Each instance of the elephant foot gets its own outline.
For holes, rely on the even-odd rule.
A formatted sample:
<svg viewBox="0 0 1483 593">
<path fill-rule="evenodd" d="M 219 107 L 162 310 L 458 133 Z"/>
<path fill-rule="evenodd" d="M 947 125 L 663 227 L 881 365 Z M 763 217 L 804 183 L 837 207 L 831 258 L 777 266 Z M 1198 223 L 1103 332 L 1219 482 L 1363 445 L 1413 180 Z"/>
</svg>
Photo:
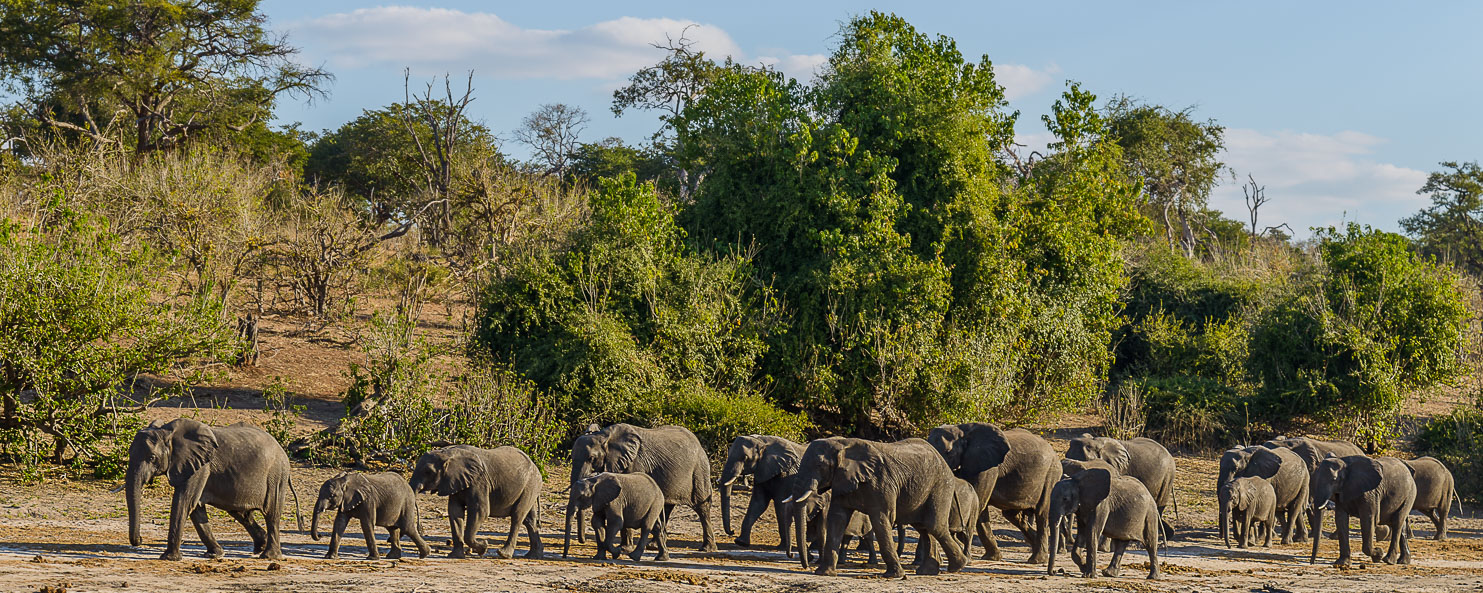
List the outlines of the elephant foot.
<svg viewBox="0 0 1483 593">
<path fill-rule="evenodd" d="M 500 559 L 510 559 L 514 557 L 514 547 L 506 548 L 501 547 L 495 551 L 495 556 Z"/>
<path fill-rule="evenodd" d="M 207 550 L 201 553 L 199 557 L 210 559 L 220 559 L 224 557 L 224 550 L 219 548 L 214 550 Z"/>
<path fill-rule="evenodd" d="M 906 577 L 905 573 L 902 569 L 899 568 L 895 569 L 888 569 L 882 576 L 888 579 L 905 579 Z M 833 576 L 834 572 L 830 570 L 830 576 Z"/>
<path fill-rule="evenodd" d="M 466 549 L 459 547 L 461 548 L 455 548 L 449 553 L 448 558 L 453 559 L 463 559 L 467 557 Z"/>
<path fill-rule="evenodd" d="M 1025 561 L 1027 564 L 1038 565 L 1047 563 L 1049 559 L 1047 553 L 1041 550 L 1040 552 L 1033 554 Z"/>
<path fill-rule="evenodd" d="M 402 558 L 404 553 L 399 549 L 393 549 L 386 557 L 387 559 L 392 560 L 397 560 Z"/>
<path fill-rule="evenodd" d="M 1116 570 L 1110 567 L 1101 571 L 1103 576 L 1113 578 L 1119 577 L 1120 570 Z"/>
<path fill-rule="evenodd" d="M 818 576 L 837 576 L 837 571 L 833 568 L 827 568 L 820 566 L 813 572 Z M 898 578 L 900 575 L 899 571 L 897 571 Z M 889 570 L 886 576 L 890 576 Z"/>
<path fill-rule="evenodd" d="M 382 559 L 380 558 L 382 557 L 378 554 L 368 554 L 365 559 L 373 561 Z"/>
<path fill-rule="evenodd" d="M 543 552 L 534 550 L 530 550 L 521 556 L 521 557 L 525 559 L 537 560 L 545 558 Z"/>
<path fill-rule="evenodd" d="M 1002 553 L 997 551 L 991 552 L 985 552 L 981 557 L 982 560 L 991 561 L 998 561 L 1002 560 Z"/>
<path fill-rule="evenodd" d="M 1095 578 L 1096 574 L 1095 569 L 1083 569 L 1081 575 L 1084 578 Z"/>
<path fill-rule="evenodd" d="M 484 544 L 476 542 L 469 543 L 469 550 L 475 555 L 482 556 L 488 551 L 488 546 Z"/>
<path fill-rule="evenodd" d="M 961 561 L 957 561 L 949 560 L 946 572 L 953 573 L 959 572 L 965 568 L 968 562 L 967 558 L 965 555 Z"/>
<path fill-rule="evenodd" d="M 338 553 L 332 552 L 327 552 L 323 557 L 324 559 L 331 560 L 337 560 L 340 558 Z"/>
<path fill-rule="evenodd" d="M 717 544 L 713 541 L 703 543 L 699 549 L 700 552 L 705 553 L 714 553 L 718 551 Z"/>
<path fill-rule="evenodd" d="M 655 561 L 669 561 L 670 557 L 666 550 L 666 552 L 662 552 L 656 556 Z"/>
<path fill-rule="evenodd" d="M 163 553 L 160 557 L 161 560 L 174 561 L 178 561 L 182 559 L 182 554 L 177 550 L 175 551 L 167 551 Z"/>
<path fill-rule="evenodd" d="M 283 560 L 284 556 L 280 550 L 274 549 L 265 552 L 257 556 L 259 559 L 274 560 Z"/>
<path fill-rule="evenodd" d="M 642 556 L 643 550 L 637 549 L 631 553 L 627 555 L 630 561 L 637 562 L 641 560 Z"/>
<path fill-rule="evenodd" d="M 941 568 L 939 563 L 935 561 L 930 562 L 925 562 L 918 566 L 915 571 L 917 575 L 926 576 L 938 576 L 941 572 Z"/>
<path fill-rule="evenodd" d="M 745 537 L 737 537 L 735 540 L 735 545 L 739 547 L 745 548 L 750 546 L 750 539 Z"/>
</svg>

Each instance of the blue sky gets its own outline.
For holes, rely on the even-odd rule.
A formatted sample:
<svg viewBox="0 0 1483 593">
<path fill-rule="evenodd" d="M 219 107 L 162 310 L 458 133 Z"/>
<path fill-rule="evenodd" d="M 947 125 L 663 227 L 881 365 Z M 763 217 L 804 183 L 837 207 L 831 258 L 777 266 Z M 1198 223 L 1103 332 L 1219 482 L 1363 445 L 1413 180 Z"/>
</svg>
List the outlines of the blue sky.
<svg viewBox="0 0 1483 593">
<path fill-rule="evenodd" d="M 1253 174 L 1272 200 L 1262 211 L 1262 225 L 1288 223 L 1306 237 L 1308 227 L 1358 221 L 1394 231 L 1397 220 L 1429 203 L 1414 192 L 1441 160 L 1483 160 L 1483 14 L 1483 2 L 1389 3 L 1374 2 L 1100 3 L 797 2 L 476 2 L 449 0 L 382 5 L 333 0 L 266 0 L 261 4 L 273 27 L 303 49 L 302 61 L 324 66 L 338 77 L 329 99 L 309 105 L 288 102 L 279 108 L 279 122 L 301 121 L 308 130 L 336 128 L 362 111 L 402 100 L 402 69 L 411 68 L 415 87 L 446 71 L 460 80 L 472 69 L 477 99 L 469 110 L 507 140 L 523 116 L 543 103 L 559 102 L 581 106 L 593 116 L 583 140 L 620 136 L 631 142 L 643 141 L 656 125 L 652 117 L 630 114 L 618 120 L 610 112 L 611 93 L 632 71 L 661 57 L 648 44 L 697 23 L 690 33 L 709 54 L 772 64 L 805 80 L 833 47 L 833 36 L 848 17 L 872 9 L 896 12 L 923 32 L 952 36 L 966 56 L 988 55 L 1021 118 L 1018 132 L 1027 144 L 1044 141 L 1040 118 L 1070 79 L 1105 97 L 1122 93 L 1175 108 L 1194 107 L 1197 118 L 1214 118 L 1228 128 L 1226 161 L 1241 180 Z M 1246 216 L 1238 181 L 1226 179 L 1212 196 L 1212 205 L 1242 221 Z M 520 157 L 523 148 L 508 140 L 505 150 Z"/>
</svg>

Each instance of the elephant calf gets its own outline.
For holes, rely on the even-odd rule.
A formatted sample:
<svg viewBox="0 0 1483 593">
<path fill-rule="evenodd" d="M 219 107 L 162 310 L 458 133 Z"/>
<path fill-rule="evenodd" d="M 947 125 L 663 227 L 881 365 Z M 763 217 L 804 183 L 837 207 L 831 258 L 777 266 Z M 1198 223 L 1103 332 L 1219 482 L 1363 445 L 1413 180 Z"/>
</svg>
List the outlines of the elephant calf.
<svg viewBox="0 0 1483 593">
<path fill-rule="evenodd" d="M 1103 574 L 1109 577 L 1118 577 L 1122 555 L 1130 541 L 1140 541 L 1147 551 L 1150 565 L 1149 579 L 1159 579 L 1158 545 L 1161 529 L 1159 511 L 1153 497 L 1139 480 L 1125 476 L 1118 476 L 1105 469 L 1095 468 L 1080 472 L 1057 483 L 1053 489 L 1051 500 L 1051 525 L 1058 525 L 1064 517 L 1075 515 L 1077 527 L 1076 539 L 1070 547 L 1072 559 L 1079 567 L 1083 576 L 1089 578 L 1095 576 L 1097 543 L 1104 536 L 1113 541 L 1113 558 Z M 1047 573 L 1054 575 L 1058 530 L 1051 529 Z M 1086 549 L 1085 560 L 1078 553 L 1078 549 Z"/>
<path fill-rule="evenodd" d="M 1234 479 L 1221 487 L 1229 492 L 1230 508 L 1238 542 L 1238 547 L 1243 549 L 1255 544 L 1255 535 L 1250 530 L 1259 523 L 1265 535 L 1263 547 L 1270 547 L 1275 523 L 1277 502 L 1275 490 L 1266 479 L 1250 476 Z"/>
<path fill-rule="evenodd" d="M 520 526 L 524 526 L 530 541 L 530 547 L 525 557 L 535 559 L 543 557 L 543 548 L 539 532 L 539 498 L 543 484 L 540 472 L 528 455 L 516 448 L 509 446 L 486 449 L 464 445 L 456 445 L 430 451 L 419 458 L 409 484 L 414 492 L 432 492 L 447 497 L 452 546 L 449 558 L 464 558 L 469 551 L 476 555 L 483 555 L 488 548 L 478 537 L 482 520 L 487 517 L 509 517 L 512 522 L 504 544 L 494 552 L 501 558 L 513 557 Z"/>
<path fill-rule="evenodd" d="M 355 473 L 341 473 L 323 483 L 314 510 L 311 526 L 311 539 L 319 541 L 319 516 L 325 511 L 334 509 L 337 513 L 325 559 L 337 559 L 341 538 L 351 518 L 359 519 L 364 534 L 369 559 L 380 559 L 374 532 L 375 526 L 388 529 L 391 551 L 386 558 L 397 559 L 403 557 L 400 541 L 403 532 L 417 546 L 419 558 L 426 558 L 431 549 L 421 536 L 416 498 L 410 486 L 399 474 L 388 472 L 371 474 Z"/>
<path fill-rule="evenodd" d="M 669 561 L 665 528 L 665 496 L 653 478 L 646 474 L 620 474 L 605 472 L 578 481 L 571 490 L 571 504 L 578 508 L 592 508 L 594 528 L 603 535 L 597 543 L 596 559 L 604 559 L 609 553 L 615 560 L 620 555 L 619 536 L 624 529 L 637 529 L 640 537 L 628 557 L 635 561 L 640 559 L 647 546 L 649 537 L 654 537 L 658 547 L 657 561 Z"/>
</svg>

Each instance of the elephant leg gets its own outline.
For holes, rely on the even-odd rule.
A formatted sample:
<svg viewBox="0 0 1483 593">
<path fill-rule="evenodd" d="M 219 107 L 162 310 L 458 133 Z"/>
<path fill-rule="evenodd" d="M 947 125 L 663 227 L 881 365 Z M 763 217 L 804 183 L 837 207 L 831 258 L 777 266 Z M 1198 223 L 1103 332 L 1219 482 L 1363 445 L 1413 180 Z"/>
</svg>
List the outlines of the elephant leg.
<svg viewBox="0 0 1483 593">
<path fill-rule="evenodd" d="M 655 559 L 657 561 L 670 561 L 670 555 L 668 554 L 667 535 L 667 521 L 662 520 L 653 526 L 654 537 L 657 543 L 658 549 L 658 554 Z"/>
<path fill-rule="evenodd" d="M 1377 543 L 1377 535 L 1376 531 L 1377 525 L 1376 518 L 1367 512 L 1359 517 L 1359 524 L 1361 536 L 1361 553 L 1369 557 L 1373 561 L 1380 561 L 1381 557 Z"/>
<path fill-rule="evenodd" d="M 220 558 L 224 555 L 224 551 L 214 537 L 209 525 L 207 509 L 204 505 L 198 505 L 190 512 L 190 518 L 206 550 L 202 557 L 213 558 Z"/>
<path fill-rule="evenodd" d="M 1349 539 L 1349 514 L 1341 507 L 1336 507 L 1334 515 L 1336 524 L 1335 537 L 1339 543 L 1340 552 L 1338 557 L 1334 566 L 1345 567 L 1349 565 L 1351 558 L 1351 551 Z"/>
<path fill-rule="evenodd" d="M 996 542 L 989 513 L 986 511 L 980 514 L 976 527 L 982 544 L 985 549 L 981 559 L 995 561 L 1002 559 L 1002 555 Z"/>
<path fill-rule="evenodd" d="M 165 560 L 181 560 L 180 550 L 183 538 L 184 525 L 190 515 L 198 505 L 207 479 L 206 472 L 197 472 L 182 487 L 177 487 L 173 493 L 166 550 L 160 557 Z"/>
<path fill-rule="evenodd" d="M 1245 512 L 1242 516 L 1240 533 L 1238 535 L 1238 547 L 1241 549 L 1247 549 L 1254 540 L 1251 530 L 1253 523 L 1253 519 L 1250 512 Z"/>
<path fill-rule="evenodd" d="M 525 557 L 531 559 L 539 559 L 544 556 L 544 552 L 539 531 L 538 518 L 538 509 L 532 508 L 526 515 L 524 522 L 529 542 L 529 548 Z"/>
<path fill-rule="evenodd" d="M 1431 509 L 1426 514 L 1431 520 L 1434 526 L 1434 533 L 1433 540 L 1438 541 L 1444 541 L 1446 537 L 1446 512 L 1435 509 Z"/>
<path fill-rule="evenodd" d="M 487 552 L 488 546 L 478 536 L 482 521 L 488 514 L 488 501 L 476 497 L 471 503 L 465 503 L 464 541 L 470 553 L 481 556 Z"/>
<path fill-rule="evenodd" d="M 957 572 L 967 565 L 967 558 L 948 526 L 938 523 L 923 525 L 918 525 L 919 536 L 924 540 L 935 540 L 936 544 L 940 545 L 948 562 L 947 572 Z M 937 556 L 935 552 L 927 556 L 917 573 L 926 575 L 936 574 L 939 569 Z"/>
<path fill-rule="evenodd" d="M 253 518 L 250 512 L 236 511 L 228 511 L 228 515 L 238 522 L 246 531 L 249 535 L 253 542 L 253 553 L 257 554 L 261 553 L 266 545 L 266 532 Z"/>
<path fill-rule="evenodd" d="M 786 505 L 776 500 L 773 503 L 774 516 L 777 520 L 779 535 L 779 542 L 778 549 L 787 552 L 791 551 L 791 530 L 789 529 L 788 512 Z"/>
<path fill-rule="evenodd" d="M 920 567 L 930 559 L 935 566 L 938 562 L 938 556 L 932 538 L 926 535 L 926 533 L 921 527 L 914 526 L 918 534 L 916 552 L 913 561 L 913 565 Z M 904 528 L 898 531 L 898 539 L 905 539 L 901 536 L 904 532 Z M 898 543 L 898 551 L 901 549 Z"/>
<path fill-rule="evenodd" d="M 648 545 L 651 533 L 655 530 L 655 526 L 660 522 L 655 523 L 644 527 L 638 530 L 638 540 L 632 551 L 629 555 L 630 560 L 635 562 L 639 561 Z M 657 546 L 657 536 L 655 539 Z"/>
<path fill-rule="evenodd" d="M 265 549 L 257 556 L 262 559 L 279 560 L 284 558 L 281 549 L 281 523 L 283 507 L 281 493 L 276 501 L 270 499 L 263 510 L 265 531 Z"/>
<path fill-rule="evenodd" d="M 1293 543 L 1294 535 L 1295 518 L 1296 514 L 1290 506 L 1282 510 L 1280 519 L 1282 522 L 1282 528 L 1283 534 L 1279 543 L 1284 545 Z"/>
<path fill-rule="evenodd" d="M 336 516 L 332 530 L 327 552 L 324 557 L 326 559 L 338 559 L 341 539 L 351 517 L 347 513 L 339 512 Z"/>
<path fill-rule="evenodd" d="M 1089 578 L 1094 577 L 1096 568 L 1098 564 L 1097 557 L 1100 547 L 1097 543 L 1107 544 L 1109 539 L 1104 536 L 1106 516 L 1098 516 L 1086 522 L 1087 532 L 1088 552 L 1085 566 L 1083 570 L 1083 576 Z"/>
<path fill-rule="evenodd" d="M 751 497 L 737 536 L 735 540 L 736 545 L 743 547 L 750 547 L 750 534 L 754 525 L 766 508 L 767 500 L 760 492 L 754 490 Z"/>
<path fill-rule="evenodd" d="M 1406 514 L 1397 513 L 1397 517 L 1390 523 L 1389 545 L 1383 560 L 1386 564 L 1395 564 L 1400 552 L 1400 543 L 1409 538 L 1408 522 L 1408 518 Z"/>
<path fill-rule="evenodd" d="M 426 558 L 430 553 L 430 547 L 419 532 L 418 525 L 418 520 L 410 511 L 403 516 L 403 530 L 418 549 L 419 558 Z"/>
<path fill-rule="evenodd" d="M 1120 570 L 1120 564 L 1129 542 L 1126 540 L 1113 540 L 1113 549 L 1111 558 L 1108 567 L 1101 572 L 1105 577 L 1115 577 L 1119 576 Z"/>
<path fill-rule="evenodd" d="M 510 527 L 505 542 L 500 548 L 495 551 L 496 557 L 504 559 L 513 558 L 517 544 L 519 531 L 524 521 L 524 517 L 529 515 L 530 511 L 528 510 L 519 510 L 511 515 L 510 520 Z"/>
<path fill-rule="evenodd" d="M 363 505 L 366 510 L 359 518 L 366 543 L 367 551 L 367 559 L 372 560 L 376 560 L 380 559 L 379 547 L 375 535 L 375 517 L 376 519 L 374 505 L 368 504 Z"/>
<path fill-rule="evenodd" d="M 1026 562 L 1037 565 L 1048 561 L 1047 543 L 1049 539 L 1049 512 L 1047 508 L 1033 510 L 1035 521 L 1035 528 L 1033 534 L 1026 532 L 1027 542 L 1030 547 L 1030 555 Z"/>
<path fill-rule="evenodd" d="M 466 505 L 456 496 L 450 496 L 448 504 L 448 513 L 450 525 L 450 537 L 452 548 L 448 558 L 462 559 L 466 557 L 466 548 L 463 536 L 465 524 Z"/>
<path fill-rule="evenodd" d="M 1399 538 L 1399 555 L 1396 561 L 1398 564 L 1407 565 L 1411 564 L 1411 556 L 1409 546 L 1410 536 Z M 1443 508 L 1441 512 L 1445 514 L 1447 509 Z M 1403 515 L 1401 521 L 1405 520 Z"/>
<path fill-rule="evenodd" d="M 616 515 L 605 512 L 604 532 L 598 542 L 598 559 L 604 559 L 610 554 L 616 559 L 619 554 L 619 541 L 622 519 Z M 598 512 L 594 511 L 594 518 Z"/>
<path fill-rule="evenodd" d="M 401 536 L 401 531 L 399 527 L 395 526 L 391 526 L 386 528 L 388 532 L 388 538 L 390 550 L 386 558 L 392 560 L 403 558 L 403 550 L 400 542 Z"/>
<path fill-rule="evenodd" d="M 1147 578 L 1152 580 L 1160 578 L 1160 568 L 1158 555 L 1159 551 L 1159 543 L 1158 539 L 1161 534 L 1161 528 L 1156 524 L 1148 523 L 1145 527 L 1143 544 L 1149 557 L 1150 572 Z"/>
<path fill-rule="evenodd" d="M 845 509 L 836 504 L 830 506 L 826 515 L 825 534 L 825 539 L 821 547 L 818 564 L 814 574 L 822 576 L 833 576 L 837 574 L 838 553 L 847 527 L 853 511 Z M 881 541 L 890 542 L 888 533 L 886 539 Z M 899 564 L 897 570 L 899 575 Z"/>
<path fill-rule="evenodd" d="M 881 510 L 876 510 L 869 515 L 873 535 L 883 557 L 886 567 L 885 578 L 900 578 L 905 576 L 896 547 L 893 542 L 891 533 L 892 523 L 889 514 Z M 848 521 L 848 515 L 840 525 L 839 535 L 835 534 L 833 522 L 833 509 L 831 509 L 831 518 L 829 548 L 825 553 L 829 554 L 831 566 L 834 560 L 833 556 L 839 548 L 842 533 Z M 821 568 L 824 563 L 821 558 Z"/>
<path fill-rule="evenodd" d="M 702 541 L 699 550 L 706 553 L 713 553 L 718 550 L 715 536 L 711 526 L 710 497 L 708 497 L 692 506 L 697 515 L 702 528 Z M 667 520 L 670 514 L 666 512 L 664 521 L 667 526 Z"/>
</svg>

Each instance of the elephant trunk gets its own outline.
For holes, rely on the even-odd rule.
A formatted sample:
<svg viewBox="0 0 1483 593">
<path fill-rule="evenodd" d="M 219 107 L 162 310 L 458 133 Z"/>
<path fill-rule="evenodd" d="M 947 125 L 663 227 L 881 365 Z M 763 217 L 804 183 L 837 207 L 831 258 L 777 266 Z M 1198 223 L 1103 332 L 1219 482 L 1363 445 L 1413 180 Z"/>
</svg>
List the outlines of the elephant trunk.
<svg viewBox="0 0 1483 593">
<path fill-rule="evenodd" d="M 1316 563 L 1317 554 L 1322 536 L 1323 512 L 1323 505 L 1314 503 L 1312 511 L 1312 551 L 1310 557 L 1310 564 Z"/>
<path fill-rule="evenodd" d="M 1230 512 L 1231 494 L 1229 486 L 1222 486 L 1218 492 L 1218 517 L 1220 534 L 1224 543 L 1227 548 L 1231 547 L 1229 534 L 1232 518 Z"/>
<path fill-rule="evenodd" d="M 1060 523 L 1064 518 L 1064 516 L 1056 513 L 1052 513 L 1047 528 L 1049 532 L 1047 545 L 1048 549 L 1047 574 L 1052 576 L 1054 573 L 1060 533 Z"/>
<path fill-rule="evenodd" d="M 737 479 L 733 477 L 728 481 L 723 473 L 723 477 L 720 489 L 720 498 L 722 520 L 724 532 L 729 536 L 735 535 L 732 525 L 731 517 L 732 513 L 731 496 L 732 498 L 733 482 Z"/>
<path fill-rule="evenodd" d="M 126 474 L 125 489 L 127 506 L 129 518 L 129 537 L 130 545 L 136 547 L 142 545 L 142 538 L 140 532 L 140 508 L 142 500 L 144 486 L 150 476 L 148 471 L 143 466 L 143 462 L 129 464 Z"/>
<path fill-rule="evenodd" d="M 802 503 L 790 503 L 795 533 L 795 539 L 798 543 L 802 568 L 806 570 L 810 568 L 810 561 L 809 557 L 811 546 L 807 533 L 808 507 Z"/>
<path fill-rule="evenodd" d="M 311 530 L 310 534 L 313 541 L 319 541 L 320 539 L 318 528 L 321 514 L 328 508 L 328 499 L 322 496 L 317 500 L 313 510 L 311 520 Z"/>
<path fill-rule="evenodd" d="M 569 555 L 573 514 L 576 509 L 576 504 L 573 502 L 569 502 L 566 509 L 566 514 L 563 545 L 563 558 Z M 579 526 L 579 536 L 581 535 Z"/>
</svg>

